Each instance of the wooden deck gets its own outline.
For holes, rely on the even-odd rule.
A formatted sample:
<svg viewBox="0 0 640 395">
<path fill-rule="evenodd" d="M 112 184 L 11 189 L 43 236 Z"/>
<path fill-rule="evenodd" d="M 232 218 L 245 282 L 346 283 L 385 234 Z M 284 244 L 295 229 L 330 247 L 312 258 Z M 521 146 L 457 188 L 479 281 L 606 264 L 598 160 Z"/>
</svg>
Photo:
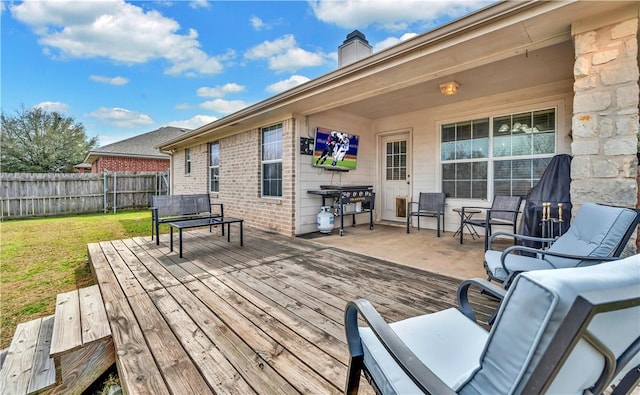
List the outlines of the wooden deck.
<svg viewBox="0 0 640 395">
<path fill-rule="evenodd" d="M 205 394 L 209 393 L 258 394 L 295 393 L 324 394 L 341 393 L 344 389 L 348 351 L 344 340 L 343 309 L 347 301 L 357 298 L 368 298 L 385 318 L 391 321 L 455 306 L 455 289 L 460 280 L 442 276 L 337 249 L 328 244 L 258 232 L 247 228 L 243 247 L 233 240 L 229 244 L 219 231 L 197 230 L 184 233 L 184 258 L 179 258 L 176 250 L 170 254 L 168 235 L 162 235 L 159 247 L 147 237 L 97 243 L 88 246 L 93 272 L 101 290 L 113 336 L 119 373 L 126 394 Z M 484 313 L 480 317 L 484 319 L 496 303 L 476 293 L 472 298 Z M 364 394 L 373 391 L 364 383 Z"/>
</svg>

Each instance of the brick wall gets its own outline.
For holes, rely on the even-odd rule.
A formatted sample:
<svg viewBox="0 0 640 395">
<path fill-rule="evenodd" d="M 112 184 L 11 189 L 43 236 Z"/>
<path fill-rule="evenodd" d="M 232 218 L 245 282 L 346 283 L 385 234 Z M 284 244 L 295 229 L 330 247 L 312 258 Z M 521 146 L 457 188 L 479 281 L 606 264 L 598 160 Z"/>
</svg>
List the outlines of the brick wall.
<svg viewBox="0 0 640 395">
<path fill-rule="evenodd" d="M 137 172 L 141 171 L 164 172 L 170 168 L 170 159 L 160 159 L 138 158 L 111 156 L 101 156 L 93 163 L 91 172 L 95 173 L 99 173 L 105 170 L 115 172 Z"/>
<path fill-rule="evenodd" d="M 220 192 L 211 194 L 212 203 L 224 203 L 225 216 L 244 218 L 246 226 L 291 236 L 295 234 L 295 171 L 294 166 L 296 149 L 295 140 L 294 119 L 283 121 L 283 196 L 279 198 L 261 198 L 261 129 L 255 129 L 224 138 L 220 140 Z M 184 150 L 173 153 L 173 163 L 172 178 L 174 194 L 203 193 L 208 191 L 208 143 L 191 147 L 191 174 L 184 175 Z"/>
<path fill-rule="evenodd" d="M 208 144 L 201 144 L 199 145 L 190 147 L 191 151 L 191 170 L 189 174 L 185 174 L 185 149 L 177 151 L 173 154 L 173 166 L 171 175 L 172 187 L 172 194 L 184 194 L 205 193 L 209 191 L 208 182 Z"/>
</svg>

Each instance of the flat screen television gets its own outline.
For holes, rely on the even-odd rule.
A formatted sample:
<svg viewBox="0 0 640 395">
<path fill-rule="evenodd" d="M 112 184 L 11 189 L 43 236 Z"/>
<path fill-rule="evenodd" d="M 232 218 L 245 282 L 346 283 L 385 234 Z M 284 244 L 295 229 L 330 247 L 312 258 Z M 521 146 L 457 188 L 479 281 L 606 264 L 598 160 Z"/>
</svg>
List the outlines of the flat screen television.
<svg viewBox="0 0 640 395">
<path fill-rule="evenodd" d="M 350 133 L 317 127 L 315 135 L 315 141 L 312 166 L 321 167 L 330 170 L 343 171 L 347 171 L 356 169 L 358 153 L 359 140 L 359 136 Z"/>
</svg>

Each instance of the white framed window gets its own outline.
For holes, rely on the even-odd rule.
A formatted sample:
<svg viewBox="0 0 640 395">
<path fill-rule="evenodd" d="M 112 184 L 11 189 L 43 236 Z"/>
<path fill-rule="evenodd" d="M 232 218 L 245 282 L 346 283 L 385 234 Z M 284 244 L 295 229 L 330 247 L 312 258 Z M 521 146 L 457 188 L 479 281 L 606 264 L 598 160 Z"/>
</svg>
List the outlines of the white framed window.
<svg viewBox="0 0 640 395">
<path fill-rule="evenodd" d="M 191 170 L 191 150 L 190 148 L 186 148 L 185 151 L 185 174 L 190 174 Z"/>
<path fill-rule="evenodd" d="M 488 199 L 489 195 L 525 196 L 530 189 L 537 183 L 556 150 L 556 108 L 545 109 L 469 120 L 441 125 L 441 146 L 442 190 L 451 198 Z"/>
<path fill-rule="evenodd" d="M 261 193 L 262 197 L 282 197 L 282 166 L 283 144 L 283 131 L 282 124 L 279 124 L 260 129 L 262 138 L 261 145 L 261 162 L 262 166 L 261 177 Z"/>
<path fill-rule="evenodd" d="M 209 144 L 209 192 L 220 192 L 220 146 L 219 142 L 213 142 Z"/>
</svg>

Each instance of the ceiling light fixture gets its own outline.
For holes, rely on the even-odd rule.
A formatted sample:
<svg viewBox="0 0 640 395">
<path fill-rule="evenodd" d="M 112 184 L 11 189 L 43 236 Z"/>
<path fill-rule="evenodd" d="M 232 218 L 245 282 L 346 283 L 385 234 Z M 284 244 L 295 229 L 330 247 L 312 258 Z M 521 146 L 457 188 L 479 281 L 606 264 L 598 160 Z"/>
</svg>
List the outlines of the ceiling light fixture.
<svg viewBox="0 0 640 395">
<path fill-rule="evenodd" d="M 458 89 L 460 86 L 457 82 L 453 81 L 451 81 L 439 85 L 440 90 L 443 95 L 448 96 L 454 95 L 457 93 Z"/>
</svg>

